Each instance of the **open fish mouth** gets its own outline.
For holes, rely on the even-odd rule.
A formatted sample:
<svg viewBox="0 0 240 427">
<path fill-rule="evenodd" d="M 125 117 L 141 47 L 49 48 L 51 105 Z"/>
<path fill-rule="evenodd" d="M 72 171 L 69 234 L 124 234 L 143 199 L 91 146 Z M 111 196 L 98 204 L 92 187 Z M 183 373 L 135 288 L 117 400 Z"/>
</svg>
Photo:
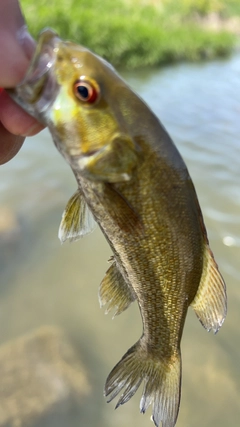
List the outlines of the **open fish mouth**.
<svg viewBox="0 0 240 427">
<path fill-rule="evenodd" d="M 41 122 L 46 125 L 47 118 L 46 113 L 49 107 L 55 99 L 59 89 L 59 86 L 54 75 L 54 67 L 58 45 L 61 40 L 55 32 L 50 29 L 45 29 L 40 34 L 37 43 L 36 49 L 27 72 L 23 80 L 13 89 L 9 89 L 7 90 L 11 97 L 31 115 Z"/>
</svg>

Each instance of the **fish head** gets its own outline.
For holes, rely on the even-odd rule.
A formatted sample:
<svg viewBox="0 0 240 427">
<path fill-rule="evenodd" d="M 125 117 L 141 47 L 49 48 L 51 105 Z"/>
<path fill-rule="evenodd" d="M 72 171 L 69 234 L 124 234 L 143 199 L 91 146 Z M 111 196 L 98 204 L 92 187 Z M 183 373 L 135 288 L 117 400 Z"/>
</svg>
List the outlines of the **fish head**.
<svg viewBox="0 0 240 427">
<path fill-rule="evenodd" d="M 49 128 L 57 147 L 70 164 L 75 172 L 84 174 L 91 179 L 104 180 L 113 182 L 130 179 L 130 173 L 136 161 L 136 145 L 124 117 L 124 110 L 118 101 L 123 91 L 127 92 L 131 91 L 109 63 L 81 45 L 60 39 L 54 31 L 47 29 L 40 34 L 35 52 L 28 71 L 23 81 L 15 88 L 9 91 L 10 95 L 29 113 Z"/>
</svg>

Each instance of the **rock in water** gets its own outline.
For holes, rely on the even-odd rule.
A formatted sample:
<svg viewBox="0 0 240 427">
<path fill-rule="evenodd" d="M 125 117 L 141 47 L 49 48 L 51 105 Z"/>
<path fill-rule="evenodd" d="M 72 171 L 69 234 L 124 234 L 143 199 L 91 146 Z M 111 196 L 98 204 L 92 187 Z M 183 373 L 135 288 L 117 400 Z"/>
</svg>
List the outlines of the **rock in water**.
<svg viewBox="0 0 240 427">
<path fill-rule="evenodd" d="M 52 426 L 59 418 L 57 425 L 71 426 L 71 411 L 80 404 L 82 399 L 89 391 L 89 385 L 83 368 L 77 355 L 62 331 L 54 327 L 42 327 L 28 335 L 19 338 L 0 347 L 0 427 L 31 427 L 47 425 Z"/>
</svg>

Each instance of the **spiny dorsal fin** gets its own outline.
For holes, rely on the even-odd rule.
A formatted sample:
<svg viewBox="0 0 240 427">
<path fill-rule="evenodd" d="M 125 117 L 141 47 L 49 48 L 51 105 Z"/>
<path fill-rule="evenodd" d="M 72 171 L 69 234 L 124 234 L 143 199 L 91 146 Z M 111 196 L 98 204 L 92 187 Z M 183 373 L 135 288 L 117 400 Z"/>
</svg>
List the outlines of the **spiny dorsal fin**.
<svg viewBox="0 0 240 427">
<path fill-rule="evenodd" d="M 101 307 L 108 303 L 108 306 L 105 312 L 107 315 L 112 309 L 116 309 L 113 317 L 121 313 L 128 308 L 128 307 L 136 298 L 133 292 L 125 281 L 116 264 L 115 260 L 107 271 L 104 278 L 101 283 L 99 289 L 99 301 Z"/>
<path fill-rule="evenodd" d="M 89 233 L 93 230 L 95 225 L 95 221 L 91 212 L 81 194 L 78 189 L 68 202 L 66 207 L 63 213 L 62 218 L 59 229 L 58 236 L 61 242 L 64 243 L 68 239 L 72 242 L 80 238 Z"/>
<path fill-rule="evenodd" d="M 225 319 L 227 311 L 227 306 L 226 285 L 219 271 L 210 248 L 206 245 L 204 253 L 203 271 L 199 287 L 196 295 L 191 305 L 203 326 L 209 331 L 212 330 L 217 334 Z"/>
</svg>

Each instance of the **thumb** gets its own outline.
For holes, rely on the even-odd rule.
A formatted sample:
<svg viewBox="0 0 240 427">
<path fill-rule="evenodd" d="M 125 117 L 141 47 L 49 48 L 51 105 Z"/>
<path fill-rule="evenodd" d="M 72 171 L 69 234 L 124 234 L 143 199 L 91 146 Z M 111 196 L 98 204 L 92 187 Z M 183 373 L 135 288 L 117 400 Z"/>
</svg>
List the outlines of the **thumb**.
<svg viewBox="0 0 240 427">
<path fill-rule="evenodd" d="M 13 87 L 20 82 L 23 78 L 29 65 L 29 61 L 33 53 L 35 44 L 29 33 L 28 33 L 24 18 L 22 14 L 18 0 L 0 0 L 0 87 Z"/>
</svg>

